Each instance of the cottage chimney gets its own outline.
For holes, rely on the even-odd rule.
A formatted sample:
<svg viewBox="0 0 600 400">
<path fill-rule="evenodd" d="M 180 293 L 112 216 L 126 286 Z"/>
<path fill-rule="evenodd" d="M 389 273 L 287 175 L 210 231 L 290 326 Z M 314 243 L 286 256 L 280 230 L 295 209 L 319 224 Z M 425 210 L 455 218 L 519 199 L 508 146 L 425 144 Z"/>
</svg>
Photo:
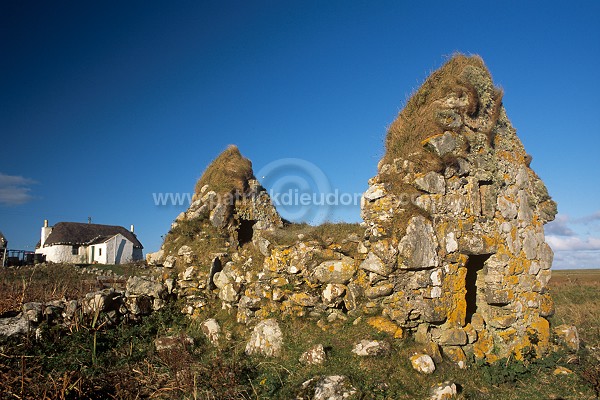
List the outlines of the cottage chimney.
<svg viewBox="0 0 600 400">
<path fill-rule="evenodd" d="M 134 233 L 134 226 L 132 223 L 130 226 L 130 232 L 133 233 Z"/>
<path fill-rule="evenodd" d="M 43 248 L 46 240 L 51 233 L 52 231 L 52 227 L 48 225 L 48 220 L 46 219 L 42 228 L 41 229 L 40 248 Z"/>
</svg>

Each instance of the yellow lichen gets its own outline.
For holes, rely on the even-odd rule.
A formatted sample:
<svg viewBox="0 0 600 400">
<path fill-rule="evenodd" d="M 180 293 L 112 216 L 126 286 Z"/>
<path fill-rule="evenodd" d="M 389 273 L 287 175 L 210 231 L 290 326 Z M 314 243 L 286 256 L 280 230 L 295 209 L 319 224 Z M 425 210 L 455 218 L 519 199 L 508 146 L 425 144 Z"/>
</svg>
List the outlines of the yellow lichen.
<svg viewBox="0 0 600 400">
<path fill-rule="evenodd" d="M 370 317 L 367 321 L 367 325 L 368 324 L 376 329 L 381 332 L 387 333 L 395 338 L 400 339 L 403 337 L 404 333 L 402 328 L 401 328 L 388 318 L 381 316 L 374 317 Z"/>
</svg>

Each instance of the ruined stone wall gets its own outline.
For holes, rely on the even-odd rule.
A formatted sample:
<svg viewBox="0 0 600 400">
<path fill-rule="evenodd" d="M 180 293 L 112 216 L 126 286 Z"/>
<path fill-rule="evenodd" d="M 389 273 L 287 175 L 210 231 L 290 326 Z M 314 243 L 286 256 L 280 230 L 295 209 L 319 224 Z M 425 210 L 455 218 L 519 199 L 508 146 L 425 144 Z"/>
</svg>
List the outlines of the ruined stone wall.
<svg viewBox="0 0 600 400">
<path fill-rule="evenodd" d="M 416 340 L 443 350 L 446 357 L 464 366 L 468 355 L 491 362 L 515 352 L 520 357 L 526 349 L 542 354 L 549 346 L 550 328 L 546 317 L 553 313 L 553 304 L 547 290 L 553 254 L 544 239 L 543 225 L 554 218 L 556 207 L 539 177 L 530 168 L 531 157 L 527 155 L 501 104 L 501 95 L 480 59 L 460 56 L 449 61 L 424 84 L 391 127 L 385 155 L 362 198 L 361 213 L 364 220 L 364 235 L 351 234 L 336 240 L 309 240 L 302 234 L 282 244 L 271 233 L 283 225 L 263 188 L 253 179 L 243 186 L 251 189 L 236 200 L 230 213 L 219 202 L 209 201 L 218 194 L 207 184 L 198 192 L 190 209 L 178 217 L 174 227 L 199 220 L 199 228 L 190 232 L 173 230 L 163 248 L 164 267 L 176 266 L 179 272 L 176 292 L 188 302 L 183 311 L 194 316 L 216 302 L 233 313 L 240 324 L 252 324 L 275 315 L 314 318 L 324 330 L 343 320 L 359 318 L 399 339 L 413 334 Z"/>
</svg>

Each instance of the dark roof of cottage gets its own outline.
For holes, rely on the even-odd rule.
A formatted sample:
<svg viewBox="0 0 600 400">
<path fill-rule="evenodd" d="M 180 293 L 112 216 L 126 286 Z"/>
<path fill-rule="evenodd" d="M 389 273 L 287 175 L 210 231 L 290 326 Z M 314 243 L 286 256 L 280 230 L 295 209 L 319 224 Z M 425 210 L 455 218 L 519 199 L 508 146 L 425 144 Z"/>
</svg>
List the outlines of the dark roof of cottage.
<svg viewBox="0 0 600 400">
<path fill-rule="evenodd" d="M 139 248 L 143 248 L 136 235 L 123 227 L 117 226 L 69 222 L 59 222 L 52 227 L 52 231 L 46 240 L 44 246 L 59 244 L 74 245 L 86 245 L 104 242 L 109 238 L 117 234 L 121 234 L 126 238 L 133 243 L 134 247 Z"/>
</svg>

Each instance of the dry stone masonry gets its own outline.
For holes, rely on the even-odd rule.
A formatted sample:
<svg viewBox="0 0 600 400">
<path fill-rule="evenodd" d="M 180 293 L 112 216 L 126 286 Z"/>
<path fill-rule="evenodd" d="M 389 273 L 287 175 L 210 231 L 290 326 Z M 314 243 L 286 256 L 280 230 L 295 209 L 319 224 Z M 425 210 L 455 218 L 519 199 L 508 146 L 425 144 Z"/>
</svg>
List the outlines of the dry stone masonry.
<svg viewBox="0 0 600 400">
<path fill-rule="evenodd" d="M 358 318 L 395 339 L 413 336 L 426 350 L 413 361 L 420 365 L 443 356 L 463 367 L 470 357 L 491 362 L 514 353 L 520 358 L 526 350 L 543 354 L 549 348 L 550 328 L 547 317 L 553 313 L 553 304 L 547 289 L 553 254 L 544 237 L 543 225 L 554 218 L 557 208 L 539 177 L 530 167 L 531 160 L 507 117 L 502 102 L 502 92 L 494 86 L 489 72 L 479 57 L 455 56 L 426 80 L 391 126 L 386 139 L 386 152 L 361 201 L 362 233 L 350 233 L 344 238 L 319 240 L 297 233 L 279 217 L 268 196 L 253 175 L 251 163 L 231 146 L 210 165 L 197 184 L 191 208 L 177 217 L 160 251 L 150 255 L 147 260 L 177 274 L 173 291 L 186 300 L 184 311 L 194 317 L 214 303 L 234 314 L 238 323 L 255 327 L 246 352 L 276 355 L 279 342 L 277 319 L 286 316 L 315 319 L 324 330 L 339 322 Z M 385 344 L 361 343 L 357 352 L 385 351 Z"/>
</svg>

